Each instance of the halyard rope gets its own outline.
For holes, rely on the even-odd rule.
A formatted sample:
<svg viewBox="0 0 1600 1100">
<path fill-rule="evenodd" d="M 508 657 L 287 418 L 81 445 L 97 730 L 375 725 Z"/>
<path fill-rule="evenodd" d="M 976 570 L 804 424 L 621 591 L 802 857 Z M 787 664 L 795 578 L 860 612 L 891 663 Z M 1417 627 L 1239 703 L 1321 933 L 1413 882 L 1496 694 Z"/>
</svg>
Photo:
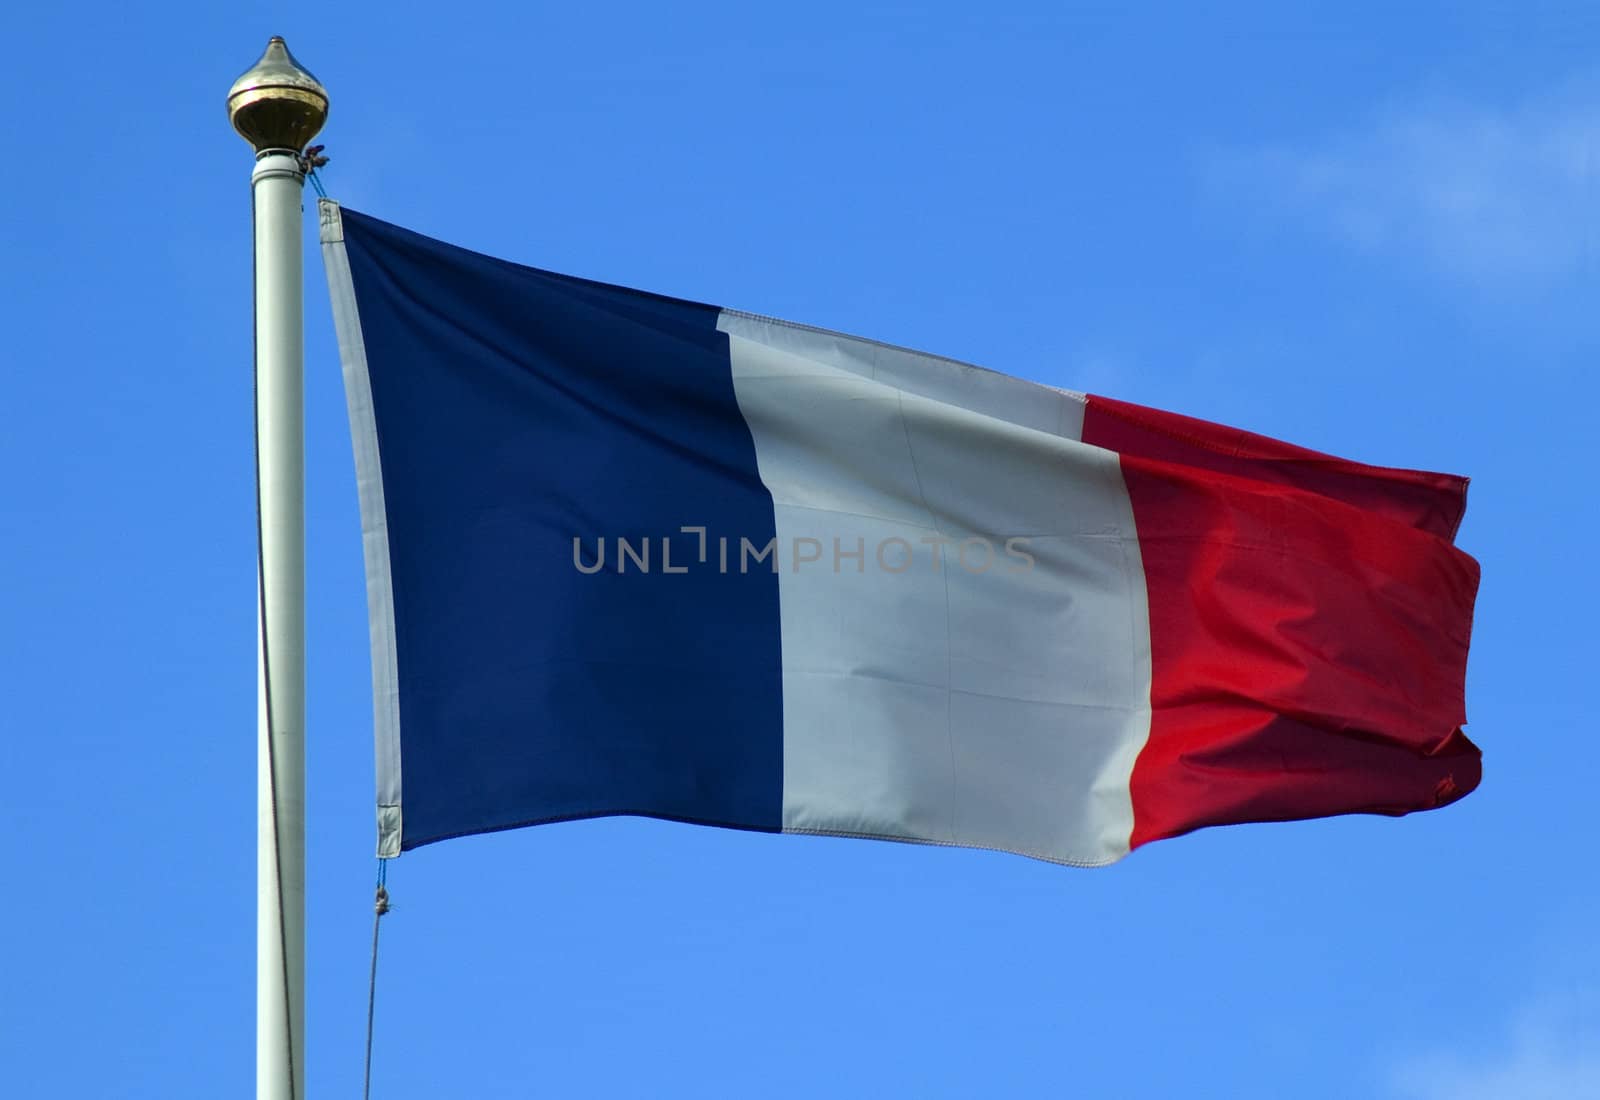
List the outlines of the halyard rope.
<svg viewBox="0 0 1600 1100">
<path fill-rule="evenodd" d="M 367 1014 L 363 1100 L 370 1100 L 376 981 L 377 975 L 380 923 L 382 917 L 390 910 L 389 897 L 386 887 L 386 859 L 379 859 L 376 886 Z"/>
</svg>

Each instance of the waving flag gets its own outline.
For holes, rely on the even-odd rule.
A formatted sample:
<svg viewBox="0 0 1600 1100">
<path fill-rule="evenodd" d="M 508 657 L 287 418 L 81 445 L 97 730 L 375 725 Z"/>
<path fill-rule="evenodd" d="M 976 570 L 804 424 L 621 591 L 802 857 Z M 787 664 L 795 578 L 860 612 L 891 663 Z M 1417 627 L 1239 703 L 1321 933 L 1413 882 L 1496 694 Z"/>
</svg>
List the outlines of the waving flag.
<svg viewBox="0 0 1600 1100">
<path fill-rule="evenodd" d="M 459 835 L 590 816 L 633 814 L 723 826 L 1000 849 L 1079 866 L 1109 863 L 1143 843 L 1213 824 L 1428 809 L 1460 798 L 1479 782 L 1480 752 L 1459 730 L 1477 564 L 1452 545 L 1467 491 L 1462 477 L 1365 466 L 1193 419 L 1031 383 L 950 360 L 794 324 L 536 270 L 463 250 L 323 202 L 322 233 L 356 447 L 373 641 L 381 856 Z"/>
</svg>

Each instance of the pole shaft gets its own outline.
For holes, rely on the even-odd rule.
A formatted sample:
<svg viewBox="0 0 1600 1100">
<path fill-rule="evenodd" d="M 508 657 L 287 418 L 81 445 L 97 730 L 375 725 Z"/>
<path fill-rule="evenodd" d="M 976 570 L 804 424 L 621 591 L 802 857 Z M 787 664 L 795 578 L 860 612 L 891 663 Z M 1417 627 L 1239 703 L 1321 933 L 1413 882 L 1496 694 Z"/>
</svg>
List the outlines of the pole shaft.
<svg viewBox="0 0 1600 1100">
<path fill-rule="evenodd" d="M 257 1007 L 257 1100 L 304 1100 L 304 851 L 304 542 L 303 353 L 301 208 L 303 178 L 297 156 L 283 149 L 260 153 L 252 177 L 254 213 L 256 410 L 259 529 L 259 659 Z"/>
</svg>

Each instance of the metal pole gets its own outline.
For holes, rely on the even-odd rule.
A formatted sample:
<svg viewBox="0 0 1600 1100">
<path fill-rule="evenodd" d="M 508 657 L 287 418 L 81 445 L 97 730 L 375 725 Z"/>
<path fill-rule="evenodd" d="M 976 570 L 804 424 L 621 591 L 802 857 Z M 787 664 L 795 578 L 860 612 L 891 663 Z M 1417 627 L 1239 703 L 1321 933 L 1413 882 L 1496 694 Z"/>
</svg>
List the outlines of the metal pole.
<svg viewBox="0 0 1600 1100">
<path fill-rule="evenodd" d="M 304 850 L 304 610 L 301 170 L 295 152 L 273 150 L 260 154 L 252 179 L 255 213 L 256 419 L 260 538 L 260 587 L 258 813 L 257 1040 L 257 1096 L 285 1100 L 304 1096 Z"/>
<path fill-rule="evenodd" d="M 304 1100 L 304 950 L 304 475 L 303 442 L 302 194 L 304 178 L 301 151 L 327 117 L 327 95 L 318 82 L 294 62 L 281 38 L 272 38 L 262 59 L 231 88 L 228 103 L 232 124 L 257 150 L 252 182 L 254 221 L 256 446 L 258 506 L 258 626 L 257 1095 L 260 1100 Z"/>
</svg>

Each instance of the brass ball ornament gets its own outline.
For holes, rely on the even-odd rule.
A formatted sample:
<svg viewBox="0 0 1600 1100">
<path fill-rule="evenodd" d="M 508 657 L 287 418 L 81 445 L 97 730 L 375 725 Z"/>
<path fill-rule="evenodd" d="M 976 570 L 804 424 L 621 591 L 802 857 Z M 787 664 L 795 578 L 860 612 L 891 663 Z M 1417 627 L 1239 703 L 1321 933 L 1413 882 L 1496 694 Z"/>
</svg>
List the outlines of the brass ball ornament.
<svg viewBox="0 0 1600 1100">
<path fill-rule="evenodd" d="M 260 153 L 270 149 L 301 151 L 323 127 L 329 112 L 329 101 L 326 89 L 313 75 L 296 61 L 281 36 L 273 36 L 260 59 L 234 82 L 227 95 L 227 107 L 232 127 Z"/>
</svg>

